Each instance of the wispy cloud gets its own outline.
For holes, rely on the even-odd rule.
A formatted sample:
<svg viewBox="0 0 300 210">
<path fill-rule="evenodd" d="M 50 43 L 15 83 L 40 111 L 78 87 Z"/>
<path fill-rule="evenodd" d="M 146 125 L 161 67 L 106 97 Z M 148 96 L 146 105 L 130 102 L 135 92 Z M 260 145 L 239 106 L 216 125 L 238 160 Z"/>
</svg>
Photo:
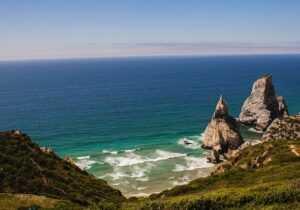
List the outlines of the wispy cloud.
<svg viewBox="0 0 300 210">
<path fill-rule="evenodd" d="M 137 43 L 109 43 L 111 44 L 96 43 L 90 42 L 92 43 L 67 44 L 56 46 L 44 46 L 43 48 L 35 47 L 28 49 L 24 47 L 20 49 L 9 50 L 11 49 L 0 50 L 0 60 L 15 59 L 25 59 L 48 58 L 89 57 L 139 56 L 174 55 L 227 55 L 234 54 L 232 55 L 241 54 L 300 54 L 300 42 L 265 43 L 252 43 L 248 42 L 238 43 L 223 42 L 195 43 L 167 43 L 159 42 Z"/>
</svg>

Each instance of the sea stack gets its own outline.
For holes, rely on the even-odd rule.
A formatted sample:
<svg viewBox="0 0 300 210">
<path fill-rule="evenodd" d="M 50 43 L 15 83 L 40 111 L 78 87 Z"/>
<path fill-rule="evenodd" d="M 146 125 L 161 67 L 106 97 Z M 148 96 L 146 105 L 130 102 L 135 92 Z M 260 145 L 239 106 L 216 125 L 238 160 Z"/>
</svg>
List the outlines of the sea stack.
<svg viewBox="0 0 300 210">
<path fill-rule="evenodd" d="M 211 121 L 205 130 L 204 134 L 203 143 L 202 147 L 206 149 L 212 149 L 211 161 L 216 163 L 219 162 L 219 155 L 226 153 L 230 149 L 236 149 L 244 142 L 242 137 L 240 133 L 238 122 L 232 117 L 228 113 L 228 107 L 225 101 L 222 96 L 221 96 L 217 105 Z"/>
<path fill-rule="evenodd" d="M 276 97 L 275 93 L 275 89 L 272 82 L 272 75 L 268 74 L 256 80 L 253 86 L 251 94 L 245 101 L 240 114 L 239 118 L 240 122 L 247 125 L 254 126 L 256 130 L 261 131 L 265 131 L 274 119 L 282 117 L 286 117 L 289 115 L 287 106 L 282 96 Z"/>
</svg>

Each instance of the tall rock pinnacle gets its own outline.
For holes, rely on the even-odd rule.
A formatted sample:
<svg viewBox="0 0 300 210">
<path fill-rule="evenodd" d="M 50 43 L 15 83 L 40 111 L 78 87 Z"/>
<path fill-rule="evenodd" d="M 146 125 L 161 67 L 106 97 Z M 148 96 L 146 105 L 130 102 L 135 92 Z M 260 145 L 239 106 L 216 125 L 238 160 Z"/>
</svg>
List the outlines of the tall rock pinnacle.
<svg viewBox="0 0 300 210">
<path fill-rule="evenodd" d="M 228 107 L 225 101 L 222 96 L 221 96 L 217 105 L 215 112 L 211 121 L 205 130 L 204 134 L 203 143 L 202 147 L 206 149 L 213 149 L 211 158 L 213 162 L 219 162 L 219 155 L 224 153 L 231 149 L 235 149 L 243 143 L 243 139 L 240 133 L 239 126 L 236 120 L 228 114 Z"/>
<path fill-rule="evenodd" d="M 224 100 L 222 94 L 217 104 L 215 112 L 213 117 L 215 118 L 219 116 L 224 116 L 228 115 L 228 107 L 225 101 Z"/>
<path fill-rule="evenodd" d="M 253 126 L 258 130 L 263 131 L 267 129 L 267 128 L 274 119 L 280 117 L 288 116 L 288 111 L 287 106 L 283 98 L 284 97 L 276 97 L 275 93 L 275 89 L 272 82 L 272 75 L 264 75 L 261 79 L 256 80 L 253 86 L 251 94 L 245 101 L 240 114 L 239 119 L 241 123 L 246 124 Z"/>
</svg>

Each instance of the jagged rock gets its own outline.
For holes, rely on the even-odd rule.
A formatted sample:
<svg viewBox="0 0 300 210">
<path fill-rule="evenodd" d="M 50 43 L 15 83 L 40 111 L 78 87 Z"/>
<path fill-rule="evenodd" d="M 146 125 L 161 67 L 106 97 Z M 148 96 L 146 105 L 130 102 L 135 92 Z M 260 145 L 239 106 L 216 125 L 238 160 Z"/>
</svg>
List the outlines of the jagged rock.
<svg viewBox="0 0 300 210">
<path fill-rule="evenodd" d="M 220 161 L 220 155 L 222 151 L 222 148 L 220 144 L 217 145 L 212 148 L 211 156 L 207 158 L 209 162 L 215 163 L 219 163 Z"/>
<path fill-rule="evenodd" d="M 267 129 L 263 135 L 262 138 L 263 141 L 278 140 L 300 140 L 300 114 L 297 115 L 284 118 L 281 118 L 275 119 Z"/>
<path fill-rule="evenodd" d="M 208 158 L 209 162 L 215 163 L 219 163 L 220 161 L 220 157 L 219 153 L 215 150 L 212 150 L 211 154 L 212 155 Z"/>
<path fill-rule="evenodd" d="M 272 83 L 272 75 L 268 75 L 264 76 L 256 81 L 253 86 L 251 94 L 245 101 L 240 114 L 239 119 L 241 123 L 253 126 L 255 126 L 255 129 L 262 131 L 266 130 L 273 120 L 279 117 L 284 117 L 288 116 L 288 109 L 283 97 L 276 97 L 275 93 L 275 89 Z"/>
<path fill-rule="evenodd" d="M 246 141 L 240 145 L 237 149 L 229 151 L 230 152 L 227 152 L 225 156 L 226 156 L 226 160 L 227 159 L 237 156 L 239 153 L 239 152 L 243 150 L 249 146 L 253 145 L 248 141 Z"/>
<path fill-rule="evenodd" d="M 290 116 L 289 115 L 288 109 L 286 104 L 285 101 L 282 96 L 278 96 L 277 98 L 279 111 L 279 116 L 286 117 Z"/>
<path fill-rule="evenodd" d="M 67 156 L 66 159 L 67 162 L 71 164 L 75 164 L 73 158 L 71 156 Z"/>
<path fill-rule="evenodd" d="M 41 149 L 40 147 L 41 151 L 47 154 L 53 153 L 53 149 L 50 147 L 41 147 Z"/>
<path fill-rule="evenodd" d="M 202 147 L 206 149 L 213 149 L 211 160 L 213 162 L 218 162 L 220 155 L 225 153 L 230 149 L 235 149 L 239 147 L 243 143 L 243 139 L 240 133 L 239 128 L 238 122 L 232 117 L 228 113 L 228 107 L 222 96 L 221 96 L 217 105 L 216 110 L 211 121 L 205 130 L 204 134 L 203 143 Z"/>
</svg>

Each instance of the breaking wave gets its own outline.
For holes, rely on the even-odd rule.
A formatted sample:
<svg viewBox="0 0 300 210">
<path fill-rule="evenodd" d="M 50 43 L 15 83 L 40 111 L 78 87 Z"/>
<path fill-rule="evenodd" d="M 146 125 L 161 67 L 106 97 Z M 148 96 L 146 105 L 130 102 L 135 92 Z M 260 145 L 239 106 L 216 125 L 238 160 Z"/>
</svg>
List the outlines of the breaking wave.
<svg viewBox="0 0 300 210">
<path fill-rule="evenodd" d="M 172 170 L 177 172 L 181 171 L 186 171 L 193 170 L 201 168 L 208 168 L 214 166 L 214 164 L 210 163 L 208 163 L 206 158 L 187 157 L 184 158 L 186 162 L 183 166 L 183 164 L 177 164 L 175 165 L 175 169 Z"/>
<path fill-rule="evenodd" d="M 118 151 L 113 150 L 115 151 L 105 150 L 103 150 L 102 153 L 105 154 L 118 154 Z"/>
<path fill-rule="evenodd" d="M 126 153 L 130 153 L 140 149 L 141 148 L 137 148 L 135 149 L 129 149 L 123 151 Z"/>
<path fill-rule="evenodd" d="M 87 159 L 91 158 L 89 157 L 91 156 L 80 156 L 82 157 L 77 157 L 78 160 Z"/>
<path fill-rule="evenodd" d="M 136 165 L 126 170 L 124 168 L 120 167 L 115 167 L 113 171 L 113 172 L 108 174 L 101 178 L 110 177 L 113 179 L 111 180 L 118 180 L 124 178 L 134 178 L 139 181 L 148 181 L 149 179 L 148 175 L 146 174 L 150 172 L 153 165 L 149 164 L 147 164 L 147 165 L 143 167 Z"/>
<path fill-rule="evenodd" d="M 183 157 L 187 155 L 188 154 L 182 153 L 178 153 L 161 150 L 157 150 L 155 151 L 156 157 L 148 158 L 150 157 L 145 157 L 132 153 L 127 153 L 127 154 L 123 156 L 111 157 L 107 157 L 105 158 L 105 162 L 106 162 L 112 166 L 120 166 L 118 167 L 133 165 L 139 164 L 147 162 L 155 162 L 179 157 Z"/>
<path fill-rule="evenodd" d="M 76 162 L 75 160 L 75 165 L 77 165 L 80 169 L 85 170 L 86 170 L 90 169 L 93 165 L 97 163 L 100 164 L 105 164 L 103 163 L 98 161 L 92 160 L 91 161 L 90 156 L 83 156 L 75 158 L 78 160 Z"/>
</svg>

